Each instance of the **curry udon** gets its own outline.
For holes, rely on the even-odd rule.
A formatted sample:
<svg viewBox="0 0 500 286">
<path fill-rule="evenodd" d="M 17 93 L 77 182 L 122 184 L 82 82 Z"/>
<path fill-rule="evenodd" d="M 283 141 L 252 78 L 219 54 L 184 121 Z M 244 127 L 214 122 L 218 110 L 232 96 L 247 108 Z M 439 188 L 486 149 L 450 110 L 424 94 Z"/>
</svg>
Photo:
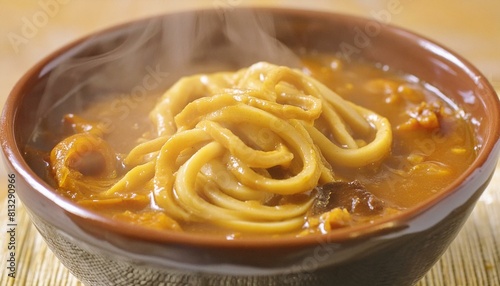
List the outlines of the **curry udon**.
<svg viewBox="0 0 500 286">
<path fill-rule="evenodd" d="M 47 180 L 64 196 L 85 207 L 115 219 L 158 229 L 221 234 L 229 238 L 256 235 L 304 235 L 329 232 L 335 229 L 373 221 L 409 208 L 438 192 L 463 171 L 475 158 L 475 144 L 466 115 L 436 90 L 410 75 L 401 74 L 382 65 L 362 62 L 344 62 L 334 57 L 323 55 L 302 56 L 302 67 L 297 69 L 260 62 L 236 71 L 198 74 L 181 78 L 163 94 L 138 103 L 126 116 L 117 113 L 112 96 L 91 104 L 80 114 L 68 114 L 61 118 L 60 131 L 44 130 L 48 137 L 26 147 L 27 156 L 44 168 Z M 113 118 L 113 129 L 103 123 L 102 118 Z M 47 150 L 39 146 L 51 146 Z"/>
</svg>

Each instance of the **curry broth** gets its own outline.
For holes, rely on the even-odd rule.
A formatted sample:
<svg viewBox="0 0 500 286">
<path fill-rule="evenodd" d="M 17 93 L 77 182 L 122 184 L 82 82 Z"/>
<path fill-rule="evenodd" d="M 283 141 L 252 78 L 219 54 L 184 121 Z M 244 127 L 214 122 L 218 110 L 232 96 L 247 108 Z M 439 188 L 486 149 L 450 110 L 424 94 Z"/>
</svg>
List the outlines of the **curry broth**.
<svg viewBox="0 0 500 286">
<path fill-rule="evenodd" d="M 435 90 L 411 76 L 391 71 L 387 66 L 377 64 L 358 62 L 345 63 L 336 58 L 322 55 L 311 55 L 302 57 L 303 71 L 319 80 L 345 99 L 371 110 L 389 119 L 393 132 L 393 143 L 390 155 L 381 162 L 360 168 L 338 168 L 333 164 L 334 173 L 349 181 L 358 181 L 377 197 L 383 201 L 394 210 L 400 210 L 413 206 L 440 191 L 466 169 L 475 158 L 475 143 L 470 125 L 462 111 L 448 103 L 444 97 Z M 107 96 L 100 102 L 90 104 L 75 120 L 86 120 L 102 125 L 105 131 L 106 140 L 119 153 L 127 153 L 141 140 L 151 137 L 152 127 L 147 114 L 154 106 L 160 94 L 152 94 L 137 101 L 131 95 L 118 94 L 114 96 Z M 145 219 L 150 221 L 149 226 L 160 228 L 170 222 L 157 208 L 151 196 L 138 190 L 136 195 L 145 197 L 140 201 L 129 198 L 116 205 L 93 205 L 88 203 L 93 197 L 61 190 L 62 194 L 76 201 L 84 200 L 83 205 L 96 211 L 119 219 L 139 223 Z M 50 183 L 54 182 L 46 159 L 49 155 L 50 150 L 42 150 L 38 141 L 36 145 L 27 147 L 27 158 Z M 219 228 L 200 223 L 182 225 L 183 231 L 206 232 L 220 232 Z M 53 144 L 65 136 L 65 127 L 61 127 L 57 140 L 51 136 L 41 140 L 44 146 Z M 360 222 L 373 220 L 378 217 L 360 218 Z M 229 238 L 239 234 L 226 231 L 225 235 Z M 134 213 L 149 212 L 149 215 L 140 217 Z M 49 134 L 49 130 L 43 130 L 42 134 Z"/>
</svg>

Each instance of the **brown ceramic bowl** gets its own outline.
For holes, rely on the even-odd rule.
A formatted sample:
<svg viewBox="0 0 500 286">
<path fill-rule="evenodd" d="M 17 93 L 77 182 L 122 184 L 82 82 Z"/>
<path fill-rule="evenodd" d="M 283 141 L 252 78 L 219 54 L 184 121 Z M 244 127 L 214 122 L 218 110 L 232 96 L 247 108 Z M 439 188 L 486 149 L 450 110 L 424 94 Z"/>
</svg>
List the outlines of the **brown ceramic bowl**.
<svg viewBox="0 0 500 286">
<path fill-rule="evenodd" d="M 459 231 L 492 176 L 499 155 L 500 113 L 499 101 L 493 89 L 480 72 L 460 56 L 427 39 L 404 30 L 372 20 L 328 13 L 279 9 L 256 9 L 254 14 L 248 9 L 232 9 L 183 12 L 139 21 L 112 28 L 72 43 L 49 56 L 27 72 L 14 88 L 5 105 L 1 125 L 1 142 L 8 169 L 17 175 L 17 192 L 30 214 L 32 221 L 55 254 L 74 275 L 87 285 L 410 285 L 416 283 L 440 257 Z M 76 108 L 78 102 L 107 91 L 130 90 L 138 85 L 144 88 L 153 87 L 151 78 L 156 79 L 156 88 L 165 88 L 180 76 L 209 67 L 216 70 L 221 66 L 243 67 L 260 59 L 287 65 L 287 49 L 275 50 L 264 40 L 274 35 L 287 47 L 334 53 L 347 57 L 360 57 L 385 64 L 418 77 L 439 89 L 471 116 L 478 143 L 478 157 L 463 174 L 440 193 L 392 218 L 316 236 L 297 238 L 250 238 L 233 241 L 184 233 L 159 232 L 117 222 L 87 210 L 59 196 L 36 172 L 36 167 L 27 164 L 23 149 L 40 118 L 50 113 L 56 118 L 68 108 Z M 252 26 L 256 23 L 271 23 L 274 29 L 271 35 L 265 26 Z M 196 65 L 208 59 L 212 60 L 210 65 Z M 186 37 L 193 32 L 199 37 Z M 228 28 L 222 23 L 232 23 Z"/>
</svg>

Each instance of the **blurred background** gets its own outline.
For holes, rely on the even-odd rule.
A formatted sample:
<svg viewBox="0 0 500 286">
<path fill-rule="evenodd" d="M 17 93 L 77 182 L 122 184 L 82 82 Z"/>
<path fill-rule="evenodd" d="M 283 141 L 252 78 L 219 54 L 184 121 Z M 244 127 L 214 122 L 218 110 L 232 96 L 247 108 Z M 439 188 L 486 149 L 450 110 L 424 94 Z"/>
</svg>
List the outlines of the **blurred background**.
<svg viewBox="0 0 500 286">
<path fill-rule="evenodd" d="M 254 5 L 265 6 L 284 6 L 305 9 L 316 9 L 333 11 L 373 18 L 377 20 L 383 17 L 384 22 L 404 27 L 433 39 L 456 51 L 471 61 L 494 83 L 500 84 L 500 1 L 492 0 L 467 1 L 463 0 L 442 0 L 438 1 L 420 0 L 315 0 L 310 1 L 296 0 L 148 0 L 141 1 L 129 0 L 0 0 L 0 66 L 2 73 L 0 84 L 2 99 L 23 72 L 48 53 L 81 36 L 115 24 L 130 20 L 168 12 L 202 7 L 222 9 L 229 9 L 233 7 Z"/>
<path fill-rule="evenodd" d="M 0 108 L 16 82 L 31 66 L 56 49 L 80 37 L 113 25 L 136 19 L 169 12 L 203 7 L 207 8 L 226 9 L 245 6 L 283 6 L 301 9 L 313 9 L 351 14 L 378 20 L 406 28 L 436 41 L 455 51 L 476 65 L 496 88 L 500 91 L 500 1 L 494 0 L 438 0 L 318 0 L 314 1 L 288 0 L 142 0 L 0 0 Z M 500 200 L 500 167 L 489 188 L 483 196 L 463 231 L 442 259 L 422 281 L 420 285 L 499 285 L 500 277 L 500 223 L 495 218 L 499 218 Z M 28 222 L 26 228 L 19 233 L 18 276 L 16 280 L 5 278 L 5 259 L 6 245 L 4 238 L 0 238 L 0 285 L 80 285 L 77 281 L 66 271 L 46 248 L 33 227 Z M 4 210 L 7 176 L 5 169 L 0 166 L 0 209 Z M 6 215 L 3 211 L 0 215 L 2 233 L 5 227 Z M 24 215 L 20 205 L 18 216 Z"/>
</svg>

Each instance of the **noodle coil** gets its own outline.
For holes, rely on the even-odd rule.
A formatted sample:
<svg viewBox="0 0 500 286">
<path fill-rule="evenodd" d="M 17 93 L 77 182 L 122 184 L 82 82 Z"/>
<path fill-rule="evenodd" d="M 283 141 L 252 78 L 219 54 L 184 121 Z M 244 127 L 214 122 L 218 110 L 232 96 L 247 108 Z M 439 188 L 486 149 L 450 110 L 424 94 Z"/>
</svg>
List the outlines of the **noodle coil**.
<svg viewBox="0 0 500 286">
<path fill-rule="evenodd" d="M 341 179 L 334 172 L 332 166 L 361 167 L 380 161 L 389 154 L 392 142 L 391 126 L 387 119 L 369 110 L 346 101 L 315 79 L 297 70 L 264 62 L 260 62 L 233 73 L 227 72 L 197 75 L 183 78 L 166 91 L 149 116 L 155 127 L 155 137 L 139 144 L 126 155 L 123 162 L 128 172 L 121 176 L 106 177 L 106 188 L 96 195 L 96 199 L 111 199 L 139 190 L 152 198 L 152 206 L 179 223 L 205 222 L 236 231 L 266 233 L 282 233 L 298 230 L 305 224 L 305 217 L 313 202 L 312 191 L 316 186 Z M 60 175 L 62 167 L 71 168 L 56 162 L 67 155 L 61 153 L 62 145 L 54 148 L 51 163 L 55 172 Z M 68 182 L 57 177 L 59 184 Z M 84 133 L 78 136 L 96 136 Z"/>
</svg>

